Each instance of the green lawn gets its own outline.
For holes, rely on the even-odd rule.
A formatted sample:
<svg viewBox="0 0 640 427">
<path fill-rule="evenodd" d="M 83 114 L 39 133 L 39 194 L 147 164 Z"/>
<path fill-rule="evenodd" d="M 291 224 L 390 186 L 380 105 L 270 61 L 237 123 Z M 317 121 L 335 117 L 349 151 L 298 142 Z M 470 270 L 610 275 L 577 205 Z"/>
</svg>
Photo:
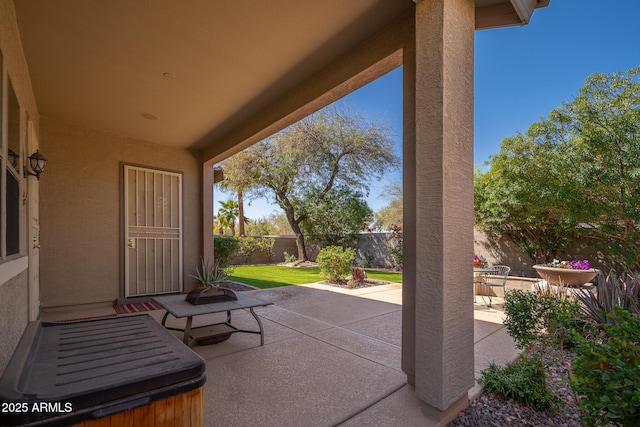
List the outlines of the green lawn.
<svg viewBox="0 0 640 427">
<path fill-rule="evenodd" d="M 323 281 L 324 280 L 318 267 L 307 267 L 295 268 L 283 266 L 269 265 L 264 266 L 235 266 L 229 279 L 233 281 L 250 285 L 263 289 L 285 286 L 305 284 Z M 368 278 L 376 280 L 382 280 L 391 282 L 402 283 L 402 273 L 397 273 L 372 270 L 366 270 Z"/>
</svg>

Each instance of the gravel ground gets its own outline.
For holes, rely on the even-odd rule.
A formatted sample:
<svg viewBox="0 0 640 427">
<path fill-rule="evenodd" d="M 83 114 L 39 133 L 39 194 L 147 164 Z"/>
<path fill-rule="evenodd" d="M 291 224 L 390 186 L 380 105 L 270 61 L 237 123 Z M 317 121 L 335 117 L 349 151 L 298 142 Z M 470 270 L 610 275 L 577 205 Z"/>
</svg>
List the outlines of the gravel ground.
<svg viewBox="0 0 640 427">
<path fill-rule="evenodd" d="M 257 288 L 249 285 L 243 284 L 236 282 L 228 281 L 224 283 L 223 287 L 230 289 L 236 292 L 241 292 L 255 290 L 259 288 Z"/>
<path fill-rule="evenodd" d="M 457 418 L 447 425 L 453 427 L 462 426 L 494 426 L 498 427 L 507 426 L 544 426 L 565 427 L 584 426 L 579 420 L 579 410 L 572 390 L 569 384 L 567 371 L 563 368 L 559 362 L 553 362 L 550 357 L 546 357 L 545 361 L 550 364 L 547 381 L 552 389 L 561 399 L 561 403 L 555 413 L 537 410 L 510 399 L 504 399 L 485 393 L 471 403 L 469 407 L 459 414 Z M 572 353 L 565 351 L 565 361 L 570 362 Z M 560 355 L 556 352 L 553 356 Z"/>
<path fill-rule="evenodd" d="M 340 282 L 332 282 L 324 281 L 320 283 L 340 288 L 356 289 L 361 288 L 371 287 L 383 285 L 391 283 L 391 282 L 369 279 L 364 280 L 355 282 L 352 286 L 349 286 L 348 281 L 344 280 Z"/>
</svg>

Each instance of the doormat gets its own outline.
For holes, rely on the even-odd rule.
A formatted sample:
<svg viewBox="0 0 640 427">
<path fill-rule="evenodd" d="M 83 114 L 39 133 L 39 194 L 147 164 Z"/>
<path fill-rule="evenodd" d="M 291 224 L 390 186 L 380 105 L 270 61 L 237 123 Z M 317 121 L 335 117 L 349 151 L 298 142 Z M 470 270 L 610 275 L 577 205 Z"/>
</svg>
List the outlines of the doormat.
<svg viewBox="0 0 640 427">
<path fill-rule="evenodd" d="M 117 304 L 113 306 L 117 314 L 127 314 L 162 309 L 159 305 L 152 301 L 147 302 L 136 303 L 122 304 Z"/>
</svg>

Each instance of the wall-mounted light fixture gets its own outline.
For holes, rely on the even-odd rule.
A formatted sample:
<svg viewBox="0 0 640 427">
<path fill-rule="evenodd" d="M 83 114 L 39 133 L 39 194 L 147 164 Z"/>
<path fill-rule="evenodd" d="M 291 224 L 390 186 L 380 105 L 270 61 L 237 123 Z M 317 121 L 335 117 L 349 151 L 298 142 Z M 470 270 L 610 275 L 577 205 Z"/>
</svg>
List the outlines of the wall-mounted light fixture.
<svg viewBox="0 0 640 427">
<path fill-rule="evenodd" d="M 28 167 L 25 167 L 24 171 L 24 175 L 25 179 L 29 174 L 35 176 L 39 180 L 40 174 L 44 171 L 47 161 L 47 160 L 37 149 L 32 155 L 28 157 L 29 161 L 30 171 Z"/>
<path fill-rule="evenodd" d="M 8 159 L 14 168 L 16 168 L 18 162 L 18 158 L 19 156 L 10 148 L 8 148 Z"/>
</svg>

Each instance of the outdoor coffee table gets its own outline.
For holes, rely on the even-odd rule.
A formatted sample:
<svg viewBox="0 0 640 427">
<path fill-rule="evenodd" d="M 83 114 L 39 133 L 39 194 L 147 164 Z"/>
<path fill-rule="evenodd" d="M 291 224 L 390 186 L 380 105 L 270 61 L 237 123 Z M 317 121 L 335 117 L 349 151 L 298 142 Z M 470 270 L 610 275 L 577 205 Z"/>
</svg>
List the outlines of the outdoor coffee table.
<svg viewBox="0 0 640 427">
<path fill-rule="evenodd" d="M 264 333 L 262 323 L 254 311 L 254 307 L 263 307 L 273 304 L 256 298 L 237 293 L 237 301 L 223 301 L 206 304 L 194 305 L 186 301 L 186 294 L 177 294 L 154 297 L 153 301 L 166 310 L 161 323 L 166 329 L 183 332 L 183 342 L 189 346 L 194 340 L 200 344 L 212 344 L 223 341 L 229 338 L 231 334 L 238 332 L 260 334 L 261 346 L 264 345 Z M 238 328 L 231 323 L 231 311 L 247 309 L 256 320 L 260 330 L 246 330 Z M 197 316 L 218 313 L 227 312 L 226 321 L 208 325 L 192 327 L 193 318 Z M 185 329 L 169 327 L 165 324 L 169 314 L 176 318 L 187 318 Z"/>
</svg>

